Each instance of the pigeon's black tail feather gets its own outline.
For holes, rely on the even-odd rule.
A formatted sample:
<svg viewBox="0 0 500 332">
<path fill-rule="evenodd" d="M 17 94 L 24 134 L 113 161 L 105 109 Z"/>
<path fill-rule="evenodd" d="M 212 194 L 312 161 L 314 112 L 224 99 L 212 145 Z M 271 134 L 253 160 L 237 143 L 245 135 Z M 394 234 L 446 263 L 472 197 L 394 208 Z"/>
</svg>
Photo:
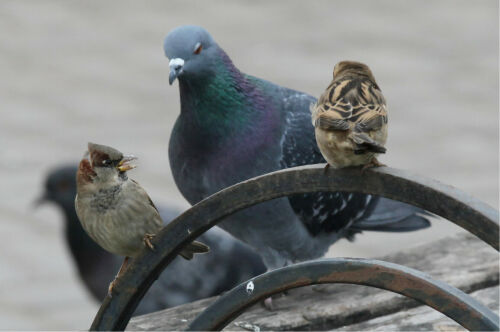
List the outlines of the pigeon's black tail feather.
<svg viewBox="0 0 500 332">
<path fill-rule="evenodd" d="M 183 258 L 187 260 L 191 260 L 193 258 L 194 254 L 202 253 L 206 253 L 209 251 L 209 247 L 206 245 L 202 243 L 197 241 L 194 241 L 191 243 L 182 250 L 180 254 Z"/>
<path fill-rule="evenodd" d="M 354 231 L 373 231 L 396 232 L 404 232 L 413 231 L 429 227 L 431 223 L 426 217 L 431 216 L 431 214 L 417 207 L 404 203 L 384 198 L 380 198 L 379 202 L 370 216 L 354 223 L 349 230 Z"/>
</svg>

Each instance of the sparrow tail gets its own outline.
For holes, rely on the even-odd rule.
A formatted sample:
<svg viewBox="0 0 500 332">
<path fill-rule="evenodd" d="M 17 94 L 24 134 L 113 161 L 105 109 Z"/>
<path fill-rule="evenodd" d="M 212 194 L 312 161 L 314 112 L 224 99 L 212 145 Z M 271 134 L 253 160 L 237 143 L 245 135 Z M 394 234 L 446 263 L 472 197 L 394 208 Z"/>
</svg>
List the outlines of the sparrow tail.
<svg viewBox="0 0 500 332">
<path fill-rule="evenodd" d="M 191 243 L 182 250 L 180 254 L 183 258 L 187 260 L 191 260 L 193 258 L 194 254 L 205 253 L 209 252 L 210 248 L 206 245 L 202 243 L 197 241 L 194 241 Z"/>
<path fill-rule="evenodd" d="M 369 136 L 367 134 L 361 133 L 353 133 L 352 137 L 354 142 L 356 145 L 356 147 L 354 151 L 355 154 L 363 154 L 367 152 L 384 153 L 386 152 L 386 148 L 381 145 L 375 141 Z"/>
</svg>

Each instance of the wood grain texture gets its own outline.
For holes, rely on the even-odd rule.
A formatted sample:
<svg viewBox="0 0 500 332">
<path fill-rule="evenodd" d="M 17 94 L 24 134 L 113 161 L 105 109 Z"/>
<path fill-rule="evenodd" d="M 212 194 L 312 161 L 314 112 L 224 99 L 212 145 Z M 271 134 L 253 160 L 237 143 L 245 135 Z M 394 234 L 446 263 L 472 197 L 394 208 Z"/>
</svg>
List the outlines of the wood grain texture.
<svg viewBox="0 0 500 332">
<path fill-rule="evenodd" d="M 383 316 L 364 322 L 337 329 L 337 331 L 388 331 L 392 330 L 405 331 L 431 331 L 431 330 L 444 332 L 447 331 L 468 331 L 456 323 L 440 313 L 425 306 L 421 306 L 405 311 L 401 311 L 394 314 Z M 499 312 L 499 286 L 477 290 L 469 295 L 486 305 L 495 312 Z"/>
<path fill-rule="evenodd" d="M 346 285 L 320 285 L 290 291 L 287 296 L 274 298 L 275 311 L 268 311 L 258 304 L 228 325 L 227 330 L 325 330 L 343 327 L 398 313 L 405 315 L 409 309 L 421 306 L 417 302 L 389 292 L 362 286 Z M 448 283 L 468 293 L 497 286 L 499 281 L 499 272 L 498 253 L 472 235 L 458 234 L 429 244 L 423 245 L 381 258 L 383 260 L 411 267 L 429 274 L 434 278 Z M 187 327 L 188 323 L 207 306 L 216 299 L 211 298 L 147 315 L 136 317 L 131 320 L 127 329 L 132 330 L 181 330 Z M 450 324 L 453 322 L 445 317 Z"/>
</svg>

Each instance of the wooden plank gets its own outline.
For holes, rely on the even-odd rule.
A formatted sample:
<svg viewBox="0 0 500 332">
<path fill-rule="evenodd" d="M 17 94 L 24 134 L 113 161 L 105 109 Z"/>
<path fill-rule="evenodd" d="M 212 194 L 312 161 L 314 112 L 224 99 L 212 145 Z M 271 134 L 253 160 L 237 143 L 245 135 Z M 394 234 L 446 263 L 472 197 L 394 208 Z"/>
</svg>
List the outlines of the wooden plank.
<svg viewBox="0 0 500 332">
<path fill-rule="evenodd" d="M 319 285 L 290 291 L 287 295 L 273 299 L 275 310 L 269 311 L 258 304 L 228 325 L 227 329 L 234 330 L 326 330 L 354 324 L 413 308 L 420 304 L 393 293 L 363 286 L 349 285 Z M 493 249 L 472 235 L 462 233 L 428 244 L 423 245 L 381 258 L 383 260 L 411 267 L 429 274 L 434 278 L 444 281 L 469 293 L 481 289 L 496 286 L 499 280 L 499 270 L 498 253 Z M 133 318 L 126 329 L 132 330 L 183 330 L 192 319 L 216 298 L 211 298 L 158 312 Z"/>
<path fill-rule="evenodd" d="M 449 318 L 434 310 L 426 306 L 421 306 L 405 311 L 401 311 L 397 313 L 383 316 L 364 322 L 337 329 L 337 331 L 386 331 L 390 330 L 407 331 L 468 331 Z M 482 289 L 471 293 L 471 296 L 487 306 L 495 312 L 499 312 L 499 286 Z"/>
</svg>

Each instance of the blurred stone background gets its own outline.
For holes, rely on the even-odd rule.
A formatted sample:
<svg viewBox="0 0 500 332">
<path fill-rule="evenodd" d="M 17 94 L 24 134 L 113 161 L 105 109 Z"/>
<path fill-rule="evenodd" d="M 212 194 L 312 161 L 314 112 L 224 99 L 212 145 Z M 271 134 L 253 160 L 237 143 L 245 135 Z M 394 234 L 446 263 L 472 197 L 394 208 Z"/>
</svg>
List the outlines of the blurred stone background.
<svg viewBox="0 0 500 332">
<path fill-rule="evenodd" d="M 498 100 L 498 0 L 392 1 L 172 1 L 2 1 L 0 5 L 0 166 L 2 185 L 0 200 L 0 329 L 87 329 L 98 307 L 79 283 L 62 238 L 62 214 L 52 205 L 33 211 L 31 202 L 42 192 L 42 182 L 47 170 L 61 162 L 79 162 L 88 141 L 107 144 L 140 157 L 139 168 L 131 175 L 146 188 L 155 202 L 188 207 L 173 183 L 167 159 L 167 149 L 170 131 L 179 110 L 178 86 L 168 86 L 168 62 L 162 51 L 163 38 L 173 28 L 182 24 L 196 24 L 206 27 L 242 71 L 318 96 L 330 82 L 334 63 L 346 59 L 360 60 L 370 65 L 388 101 L 390 120 L 388 152 L 381 160 L 391 166 L 410 170 L 455 186 L 498 208 Z M 371 257 L 439 238 L 461 230 L 448 222 L 437 219 L 429 230 L 406 234 L 363 234 L 354 243 L 340 242 L 331 249 L 329 255 Z"/>
</svg>

